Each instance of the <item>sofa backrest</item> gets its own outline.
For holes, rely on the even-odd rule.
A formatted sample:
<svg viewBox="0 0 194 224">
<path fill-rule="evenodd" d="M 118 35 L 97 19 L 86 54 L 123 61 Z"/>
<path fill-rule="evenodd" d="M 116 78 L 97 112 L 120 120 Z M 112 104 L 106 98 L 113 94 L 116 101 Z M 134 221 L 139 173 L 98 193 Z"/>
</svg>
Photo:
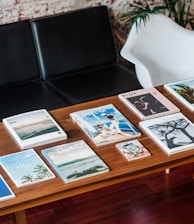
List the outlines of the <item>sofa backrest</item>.
<svg viewBox="0 0 194 224">
<path fill-rule="evenodd" d="M 40 78 L 40 74 L 38 62 L 31 28 L 29 21 L 22 21 L 4 25 L 0 25 L 0 86 L 11 85 L 9 84 L 14 84 Z"/>
<path fill-rule="evenodd" d="M 114 38 L 110 21 L 108 10 L 106 6 L 101 6 L 99 7 L 94 7 L 82 9 L 44 18 L 35 19 L 31 21 L 32 27 L 33 30 L 40 62 L 40 66 L 42 70 L 42 74 L 45 79 L 53 77 L 56 75 L 61 75 L 68 74 L 83 70 L 106 65 L 117 62 L 117 55 Z"/>
</svg>

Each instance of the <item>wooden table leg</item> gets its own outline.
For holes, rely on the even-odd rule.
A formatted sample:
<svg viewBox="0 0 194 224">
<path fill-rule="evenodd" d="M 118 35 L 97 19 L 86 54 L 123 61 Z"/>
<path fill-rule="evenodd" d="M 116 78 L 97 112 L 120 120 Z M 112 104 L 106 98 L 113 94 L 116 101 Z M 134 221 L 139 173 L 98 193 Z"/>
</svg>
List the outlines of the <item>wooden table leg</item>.
<svg viewBox="0 0 194 224">
<path fill-rule="evenodd" d="M 166 174 L 170 174 L 170 168 L 167 168 L 166 170 L 165 168 L 165 172 Z"/>
<path fill-rule="evenodd" d="M 21 211 L 19 211 L 12 214 L 11 215 L 11 224 L 27 224 L 26 219 L 25 210 Z"/>
</svg>

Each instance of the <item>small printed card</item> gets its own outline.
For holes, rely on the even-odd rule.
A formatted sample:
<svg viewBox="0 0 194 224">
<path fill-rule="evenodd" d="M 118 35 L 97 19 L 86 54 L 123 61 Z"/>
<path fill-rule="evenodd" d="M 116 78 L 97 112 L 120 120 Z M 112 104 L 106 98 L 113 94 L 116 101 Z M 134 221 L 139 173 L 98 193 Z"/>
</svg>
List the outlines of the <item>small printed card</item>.
<svg viewBox="0 0 194 224">
<path fill-rule="evenodd" d="M 139 140 L 135 139 L 137 140 L 133 140 L 119 143 L 116 144 L 117 149 L 124 155 L 126 159 L 130 161 L 150 156 L 151 154 L 139 141 Z"/>
<path fill-rule="evenodd" d="M 0 175 L 0 201 L 6 200 L 8 199 L 15 198 L 15 195 L 7 183 L 4 178 Z"/>
</svg>

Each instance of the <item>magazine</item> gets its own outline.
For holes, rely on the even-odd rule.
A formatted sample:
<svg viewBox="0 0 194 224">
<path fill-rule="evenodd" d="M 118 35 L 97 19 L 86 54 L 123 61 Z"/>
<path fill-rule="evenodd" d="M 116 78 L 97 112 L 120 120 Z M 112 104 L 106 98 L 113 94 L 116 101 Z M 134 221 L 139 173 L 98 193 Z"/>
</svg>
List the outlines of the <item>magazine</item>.
<svg viewBox="0 0 194 224">
<path fill-rule="evenodd" d="M 156 118 L 150 120 L 142 121 L 140 122 L 140 126 L 158 143 L 165 152 L 169 155 L 179 152 L 183 152 L 182 151 L 194 149 L 194 124 L 184 115 L 180 112 L 179 113 L 167 115 L 162 117 Z"/>
<path fill-rule="evenodd" d="M 21 149 L 25 149 L 34 147 L 62 140 L 67 139 L 67 135 L 51 116 L 45 109 L 40 109 L 42 110 L 37 110 L 20 114 L 6 118 L 3 119 L 3 123 L 21 148 Z"/>
<path fill-rule="evenodd" d="M 114 105 L 110 104 L 102 106 L 79 111 L 71 113 L 70 115 L 71 117 L 90 138 L 94 143 L 98 146 L 128 139 L 137 137 L 141 135 L 140 131 L 128 120 L 126 118 Z"/>
<path fill-rule="evenodd" d="M 190 80 L 185 80 L 177 82 L 166 84 L 164 85 L 164 89 L 165 88 L 181 102 L 191 110 L 194 111 L 194 79 L 188 79 Z"/>
<path fill-rule="evenodd" d="M 122 102 L 123 102 L 136 114 L 140 117 L 140 119 L 144 120 L 153 118 L 166 115 L 168 114 L 175 113 L 180 111 L 181 110 L 177 107 L 161 93 L 156 89 L 156 88 L 152 87 L 151 88 L 141 89 L 124 93 L 122 93 L 118 95 Z"/>
<path fill-rule="evenodd" d="M 86 142 L 82 140 L 72 142 L 56 146 L 42 150 L 42 153 L 66 183 L 67 183 L 90 177 L 92 176 L 101 174 L 109 171 L 109 168 L 101 159 L 89 146 Z"/>
<path fill-rule="evenodd" d="M 56 177 L 44 162 L 35 151 L 34 149 L 29 149 L 27 150 L 22 151 L 15 153 L 10 154 L 3 156 L 1 156 L 0 161 L 3 168 L 7 173 L 17 187 L 21 187 L 33 184 L 47 180 L 54 178 Z"/>
<path fill-rule="evenodd" d="M 140 142 L 140 141 L 136 139 L 134 140 L 127 141 L 125 142 L 117 143 L 116 146 L 117 148 L 125 158 L 129 161 L 130 161 L 146 157 L 150 156 L 151 154 Z"/>
<path fill-rule="evenodd" d="M 15 195 L 5 180 L 2 176 L 1 174 L 0 177 L 0 201 L 6 200 L 8 199 L 15 198 Z"/>
</svg>

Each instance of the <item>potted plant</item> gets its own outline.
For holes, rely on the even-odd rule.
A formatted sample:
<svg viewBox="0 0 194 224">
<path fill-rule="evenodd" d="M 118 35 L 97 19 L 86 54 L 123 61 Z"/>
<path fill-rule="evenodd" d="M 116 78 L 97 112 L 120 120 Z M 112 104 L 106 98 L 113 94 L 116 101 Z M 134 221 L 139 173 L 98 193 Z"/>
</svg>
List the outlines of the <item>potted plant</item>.
<svg viewBox="0 0 194 224">
<path fill-rule="evenodd" d="M 160 13 L 165 15 L 171 18 L 177 23 L 181 26 L 186 28 L 193 29 L 194 31 L 194 15 L 192 14 L 191 5 L 194 4 L 191 0 L 162 0 L 159 2 L 156 0 L 136 0 L 132 3 L 128 3 L 128 9 L 121 16 L 116 19 L 115 20 L 115 27 L 119 27 L 118 26 L 118 24 L 127 24 L 126 28 L 125 26 L 126 31 L 125 31 L 127 34 L 132 24 L 136 23 L 137 25 L 137 20 L 141 19 L 140 20 L 140 22 L 146 23 L 146 20 L 149 19 L 149 15 L 151 14 L 155 14 Z M 123 35 L 119 33 L 117 28 L 116 29 L 116 35 L 123 43 L 124 39 Z"/>
</svg>

